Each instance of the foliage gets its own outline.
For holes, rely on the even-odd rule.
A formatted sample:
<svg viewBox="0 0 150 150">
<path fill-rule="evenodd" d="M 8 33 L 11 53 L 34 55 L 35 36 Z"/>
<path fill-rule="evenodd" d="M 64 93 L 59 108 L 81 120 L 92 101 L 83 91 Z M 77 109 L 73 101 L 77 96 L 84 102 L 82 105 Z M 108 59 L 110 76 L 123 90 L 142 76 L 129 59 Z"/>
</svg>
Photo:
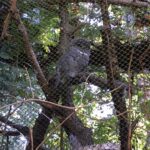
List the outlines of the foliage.
<svg viewBox="0 0 150 150">
<path fill-rule="evenodd" d="M 0 58 L 5 61 L 0 63 L 0 106 L 4 106 L 19 101 L 23 101 L 32 98 L 38 98 L 40 99 L 45 98 L 43 93 L 38 83 L 32 67 L 27 68 L 24 63 L 30 64 L 25 52 L 23 42 L 18 30 L 13 21 L 11 21 L 10 32 L 11 36 L 9 40 L 5 40 L 0 43 Z M 100 113 L 99 107 L 100 107 L 111 102 L 110 92 L 108 89 L 104 90 L 90 84 L 84 83 L 81 85 L 74 86 L 74 102 L 77 107 L 83 104 L 83 108 L 77 112 L 80 118 L 88 127 L 92 128 L 95 143 L 118 142 L 118 123 L 116 117 L 114 117 L 115 113 L 110 114 L 110 116 L 103 118 L 104 117 L 97 118 L 97 116 L 92 115 L 97 108 L 97 113 Z M 59 26 L 60 22 L 58 11 L 59 10 L 58 6 L 54 6 L 55 11 L 51 11 L 38 5 L 36 1 L 28 0 L 19 0 L 18 5 L 22 18 L 23 22 L 27 28 L 30 38 L 31 45 L 35 48 L 34 50 L 38 57 L 38 53 L 43 60 L 46 60 L 51 52 L 48 46 L 56 46 L 59 42 L 60 30 Z M 143 30 L 136 35 L 129 32 L 132 31 L 137 32 L 134 28 L 134 14 L 130 9 L 120 6 L 111 5 L 109 9 L 111 23 L 113 36 L 124 43 L 127 41 L 138 41 L 138 38 L 147 38 L 149 35 L 149 27 L 146 28 L 147 32 Z M 92 4 L 79 3 L 81 4 L 74 11 L 74 6 L 73 4 L 69 6 L 70 17 L 74 17 L 77 13 L 81 22 L 85 22 L 87 24 L 75 35 L 94 40 L 100 44 L 102 40 L 100 36 L 102 33 L 102 18 L 98 6 L 95 6 L 91 9 Z M 33 126 L 36 118 L 41 110 L 40 106 L 33 103 L 25 103 L 14 112 L 9 119 L 16 123 L 29 126 Z M 134 89 L 132 99 L 132 112 L 133 110 L 132 120 L 136 119 L 136 117 L 149 114 L 149 100 L 145 103 L 141 103 L 141 108 L 145 105 L 148 112 L 144 112 L 145 108 L 139 112 L 139 102 L 137 98 L 143 98 L 144 93 L 143 89 Z M 145 143 L 145 136 L 146 132 L 142 131 L 146 129 L 149 130 L 149 117 L 141 119 L 139 124 L 142 124 L 143 128 L 137 128 L 133 137 L 133 143 L 135 147 L 143 148 Z M 46 142 L 47 146 L 58 148 L 60 144 L 60 128 L 55 130 L 55 131 Z M 97 68 L 93 65 L 91 69 L 96 68 L 95 73 L 99 76 L 106 78 L 105 69 Z M 54 73 L 56 63 L 52 59 L 52 62 L 46 66 L 49 73 Z M 49 129 L 47 131 L 48 134 L 58 125 L 58 119 L 53 120 L 53 124 L 49 125 Z M 3 109 L 0 113 L 6 117 L 9 110 L 13 111 L 18 105 L 14 105 L 15 107 Z M 66 133 L 64 133 L 65 150 L 69 148 L 69 144 Z M 17 143 L 21 146 L 22 141 L 17 138 L 10 138 L 15 143 L 13 149 Z M 129 17 L 128 12 L 130 11 L 131 20 L 128 25 L 126 19 Z M 135 78 L 134 85 L 138 86 L 138 79 Z M 129 106 L 129 100 L 127 95 L 126 100 Z M 122 74 L 122 78 L 124 78 L 126 74 Z M 143 75 L 138 75 L 140 79 Z M 5 127 L 8 131 L 9 127 Z M 127 38 L 130 36 L 131 34 L 131 38 Z M 12 63 L 10 62 L 16 60 Z M 148 78 L 150 78 L 148 73 Z"/>
</svg>

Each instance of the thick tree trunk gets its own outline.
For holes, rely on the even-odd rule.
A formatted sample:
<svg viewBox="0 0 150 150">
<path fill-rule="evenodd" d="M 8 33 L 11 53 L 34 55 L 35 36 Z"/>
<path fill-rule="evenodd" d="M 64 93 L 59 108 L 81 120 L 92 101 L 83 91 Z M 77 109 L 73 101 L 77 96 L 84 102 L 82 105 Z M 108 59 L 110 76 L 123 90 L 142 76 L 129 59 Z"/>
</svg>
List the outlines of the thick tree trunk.
<svg viewBox="0 0 150 150">
<path fill-rule="evenodd" d="M 105 46 L 106 53 L 105 57 L 107 61 L 106 67 L 107 77 L 108 82 L 110 89 L 110 90 L 114 91 L 110 94 L 112 94 L 112 99 L 114 103 L 115 108 L 119 123 L 119 133 L 121 145 L 121 150 L 129 150 L 128 147 L 129 146 L 128 139 L 128 118 L 126 104 L 124 98 L 124 89 L 122 88 L 118 88 L 116 84 L 115 85 L 115 80 L 120 80 L 119 67 L 116 53 L 113 42 L 111 31 L 110 21 L 109 16 L 108 9 L 108 5 L 107 1 L 103 1 L 105 2 L 101 3 L 101 10 L 103 22 L 103 30 L 102 37 L 104 48 Z"/>
</svg>

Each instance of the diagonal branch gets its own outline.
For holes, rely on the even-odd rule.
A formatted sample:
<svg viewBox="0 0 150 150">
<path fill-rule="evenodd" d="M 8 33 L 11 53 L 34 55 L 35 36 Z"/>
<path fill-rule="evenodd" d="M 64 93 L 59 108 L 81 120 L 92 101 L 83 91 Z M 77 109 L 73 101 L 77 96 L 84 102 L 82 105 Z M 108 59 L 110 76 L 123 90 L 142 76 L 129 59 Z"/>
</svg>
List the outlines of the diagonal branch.
<svg viewBox="0 0 150 150">
<path fill-rule="evenodd" d="M 26 49 L 26 53 L 28 57 L 32 64 L 34 70 L 35 70 L 38 80 L 39 78 L 39 83 L 40 85 L 43 89 L 45 93 L 48 93 L 48 83 L 39 64 L 35 54 L 30 43 L 27 31 L 22 21 L 21 20 L 19 12 L 16 7 L 16 9 L 13 8 L 15 8 L 12 4 L 11 8 L 13 16 L 12 14 L 12 16 L 15 20 L 18 27 L 23 37 L 25 49 Z"/>
<path fill-rule="evenodd" d="M 10 121 L 4 117 L 2 116 L 0 116 L 0 121 L 5 124 L 15 129 L 16 129 L 25 136 L 28 136 L 29 135 L 29 131 L 28 127 L 20 125 L 21 124 L 16 124 Z"/>
</svg>

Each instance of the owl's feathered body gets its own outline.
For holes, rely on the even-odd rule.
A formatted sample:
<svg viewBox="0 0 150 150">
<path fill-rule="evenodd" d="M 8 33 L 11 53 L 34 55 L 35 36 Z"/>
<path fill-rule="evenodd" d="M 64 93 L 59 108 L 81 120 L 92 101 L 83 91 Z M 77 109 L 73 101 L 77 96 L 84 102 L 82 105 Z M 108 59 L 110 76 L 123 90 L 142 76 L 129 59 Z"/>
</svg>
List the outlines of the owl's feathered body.
<svg viewBox="0 0 150 150">
<path fill-rule="evenodd" d="M 88 65 L 89 61 L 90 53 L 90 48 L 91 42 L 84 39 L 77 39 L 72 41 L 68 50 L 66 53 L 61 56 L 57 64 L 56 69 L 56 81 L 58 86 L 59 82 L 64 82 L 64 80 L 70 80 L 68 79 L 76 77 L 79 73 L 83 72 Z"/>
</svg>

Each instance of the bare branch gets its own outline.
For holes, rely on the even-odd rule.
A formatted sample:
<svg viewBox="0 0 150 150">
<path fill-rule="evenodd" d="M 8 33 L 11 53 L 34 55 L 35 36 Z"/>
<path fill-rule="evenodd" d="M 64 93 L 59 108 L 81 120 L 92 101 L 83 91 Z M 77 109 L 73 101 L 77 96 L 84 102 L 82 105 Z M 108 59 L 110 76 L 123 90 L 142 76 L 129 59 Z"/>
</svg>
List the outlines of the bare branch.
<svg viewBox="0 0 150 150">
<path fill-rule="evenodd" d="M 4 117 L 2 116 L 0 116 L 0 121 L 9 126 L 15 129 L 16 129 L 25 136 L 28 136 L 29 132 L 29 131 L 28 127 L 20 125 L 21 124 L 16 124 L 10 121 Z"/>
<path fill-rule="evenodd" d="M 136 0 L 134 3 L 134 0 L 107 0 L 108 3 L 116 5 L 130 6 L 135 7 L 148 7 L 149 3 L 147 2 L 142 2 L 144 1 Z M 96 3 L 100 3 L 105 0 L 75 0 L 77 1 L 73 0 L 67 0 L 67 3 L 72 3 L 77 2 L 75 3 L 83 2 Z M 63 2 L 61 1 L 63 0 L 50 0 L 47 2 L 51 5 L 55 5 Z"/>
<path fill-rule="evenodd" d="M 6 136 L 20 136 L 20 132 L 16 131 L 5 131 L 1 130 L 0 133 L 1 135 Z"/>
<path fill-rule="evenodd" d="M 48 85 L 47 81 L 39 64 L 35 54 L 30 43 L 27 31 L 21 19 L 19 12 L 15 6 L 14 7 L 13 2 L 10 9 L 11 10 L 12 16 L 16 22 L 17 25 L 23 37 L 25 49 L 26 49 L 26 53 L 29 59 L 32 63 L 32 65 L 37 75 L 37 77 L 39 80 L 39 82 L 45 93 L 48 93 Z"/>
</svg>

